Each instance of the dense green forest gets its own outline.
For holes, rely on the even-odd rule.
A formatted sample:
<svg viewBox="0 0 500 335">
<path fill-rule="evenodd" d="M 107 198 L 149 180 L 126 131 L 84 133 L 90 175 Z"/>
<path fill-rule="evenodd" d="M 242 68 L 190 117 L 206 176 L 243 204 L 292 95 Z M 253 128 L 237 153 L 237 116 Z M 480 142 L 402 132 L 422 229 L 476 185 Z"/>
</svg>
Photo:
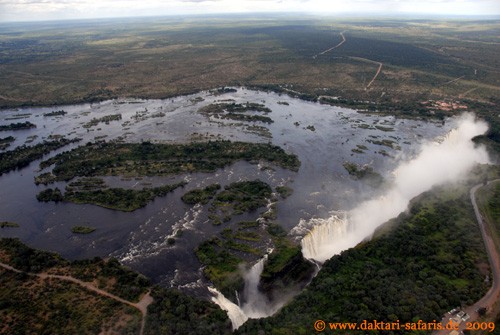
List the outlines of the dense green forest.
<svg viewBox="0 0 500 335">
<path fill-rule="evenodd" d="M 161 288 L 156 288 L 151 292 L 155 300 L 154 304 L 149 307 L 145 331 L 145 335 L 157 335 L 161 334 L 178 335 L 188 335 L 231 334 L 231 323 L 227 316 L 226 312 L 222 310 L 214 304 L 191 297 L 174 290 L 168 290 Z"/>
</svg>

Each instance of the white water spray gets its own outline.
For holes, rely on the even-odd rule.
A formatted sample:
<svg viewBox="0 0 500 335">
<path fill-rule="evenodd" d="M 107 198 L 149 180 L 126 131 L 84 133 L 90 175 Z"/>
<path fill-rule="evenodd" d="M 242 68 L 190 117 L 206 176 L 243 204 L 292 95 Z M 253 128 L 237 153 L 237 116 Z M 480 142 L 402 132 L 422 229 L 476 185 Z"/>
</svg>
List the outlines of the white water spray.
<svg viewBox="0 0 500 335">
<path fill-rule="evenodd" d="M 417 157 L 400 165 L 394 172 L 395 179 L 392 187 L 385 195 L 362 203 L 348 213 L 349 223 L 335 215 L 327 219 L 311 219 L 304 225 L 312 227 L 302 241 L 302 250 L 304 257 L 321 263 L 344 250 L 354 246 L 366 238 L 372 235 L 377 227 L 405 210 L 411 199 L 437 185 L 458 180 L 464 176 L 476 163 L 489 163 L 488 154 L 483 147 L 476 148 L 471 139 L 486 132 L 488 126 L 483 122 L 475 121 L 472 115 L 466 114 L 459 122 L 457 128 L 453 130 L 439 143 L 430 143 L 423 146 Z M 304 226 L 303 221 L 298 226 Z"/>
<path fill-rule="evenodd" d="M 252 266 L 248 272 L 244 273 L 243 277 L 245 282 L 244 293 L 243 297 L 244 301 L 241 306 L 237 305 L 229 300 L 224 295 L 214 288 L 208 288 L 214 295 L 212 301 L 219 305 L 223 310 L 227 311 L 228 316 L 232 322 L 233 330 L 237 329 L 250 318 L 261 318 L 273 315 L 278 309 L 282 307 L 283 303 L 277 304 L 270 303 L 269 300 L 258 288 L 260 277 L 263 271 L 266 260 L 267 262 L 268 255 L 266 255 Z"/>
</svg>

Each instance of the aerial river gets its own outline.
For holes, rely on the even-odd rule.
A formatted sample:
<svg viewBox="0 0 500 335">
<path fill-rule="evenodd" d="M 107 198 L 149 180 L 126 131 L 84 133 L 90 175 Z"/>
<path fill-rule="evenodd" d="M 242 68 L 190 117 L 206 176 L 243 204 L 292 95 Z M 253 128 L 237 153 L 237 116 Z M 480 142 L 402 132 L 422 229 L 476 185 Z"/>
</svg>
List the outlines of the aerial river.
<svg viewBox="0 0 500 335">
<path fill-rule="evenodd" d="M 439 141 L 459 122 L 453 117 L 444 122 L 401 119 L 391 116 L 359 113 L 355 110 L 308 102 L 277 94 L 238 88 L 236 92 L 217 94 L 206 92 L 164 100 L 119 99 L 90 104 L 50 107 L 39 107 L 5 110 L 0 113 L 0 125 L 29 121 L 37 125 L 34 129 L 0 132 L 0 138 L 11 136 L 16 138 L 7 151 L 24 144 L 32 145 L 57 135 L 73 138 L 82 138 L 81 142 L 69 145 L 47 155 L 43 159 L 86 143 L 98 140 L 119 140 L 125 142 L 181 143 L 221 139 L 240 141 L 271 143 L 297 155 L 302 164 L 298 172 L 289 171 L 264 162 L 253 164 L 241 161 L 212 173 L 195 173 L 176 176 L 131 178 L 103 177 L 107 184 L 115 187 L 138 188 L 157 186 L 184 180 L 188 182 L 185 188 L 156 199 L 143 208 L 130 213 L 115 211 L 92 205 L 80 205 L 69 203 L 42 203 L 37 201 L 36 194 L 47 187 L 34 184 L 34 177 L 40 174 L 39 160 L 18 171 L 13 171 L 0 176 L 0 221 L 12 221 L 20 224 L 20 228 L 5 228 L 0 230 L 0 237 L 18 237 L 24 242 L 33 247 L 57 252 L 70 259 L 113 256 L 164 286 L 191 289 L 205 285 L 200 264 L 193 251 L 200 243 L 237 221 L 255 220 L 259 213 L 244 214 L 221 226 L 214 226 L 207 219 L 207 206 L 183 204 L 180 197 L 188 190 L 218 182 L 223 186 L 235 181 L 259 179 L 273 186 L 284 185 L 293 188 L 294 194 L 278 203 L 277 222 L 289 231 L 305 220 L 329 218 L 334 211 L 352 209 L 358 204 L 384 192 L 350 175 L 344 166 L 346 162 L 369 167 L 388 181 L 394 178 L 392 172 L 400 162 L 415 157 L 424 143 Z M 209 117 L 198 112 L 201 107 L 220 101 L 240 103 L 252 102 L 265 105 L 273 111 L 267 115 L 275 122 L 269 124 L 258 122 L 245 122 Z M 121 114 L 121 120 L 104 123 L 88 128 L 82 126 L 92 119 L 114 114 Z M 86 235 L 72 234 L 71 227 L 78 225 L 93 226 L 97 231 Z M 44 116 L 43 114 L 63 109 L 67 114 L 63 116 Z M 168 237 L 177 236 L 175 244 L 168 244 Z M 65 182 L 49 186 L 64 189 Z"/>
</svg>

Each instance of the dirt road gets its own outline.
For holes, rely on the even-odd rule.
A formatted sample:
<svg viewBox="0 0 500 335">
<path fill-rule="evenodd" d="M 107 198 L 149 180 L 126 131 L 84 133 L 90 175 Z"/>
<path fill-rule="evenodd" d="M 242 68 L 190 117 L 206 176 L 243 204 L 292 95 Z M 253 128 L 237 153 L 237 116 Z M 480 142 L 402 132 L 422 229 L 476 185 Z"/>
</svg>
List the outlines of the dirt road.
<svg viewBox="0 0 500 335">
<path fill-rule="evenodd" d="M 377 78 L 380 73 L 382 69 L 383 65 L 380 61 L 379 64 L 378 62 L 379 66 L 376 73 L 372 79 L 366 87 L 365 90 L 369 88 Z"/>
<path fill-rule="evenodd" d="M 494 242 L 486 230 L 484 221 L 477 204 L 475 196 L 476 191 L 484 184 L 477 184 L 470 191 L 470 197 L 479 226 L 490 264 L 492 275 L 491 279 L 493 284 L 486 294 L 478 301 L 474 304 L 463 309 L 470 317 L 467 322 L 473 322 L 479 318 L 477 311 L 478 309 L 483 307 L 488 310 L 492 309 L 493 305 L 499 297 L 500 293 L 500 258 L 496 248 Z M 446 314 L 442 320 L 442 324 L 449 324 L 452 315 Z M 463 321 L 458 324 L 458 331 L 463 331 L 466 327 L 466 322 Z M 434 332 L 434 334 L 439 335 L 449 334 L 451 330 L 441 330 L 443 331 Z M 500 181 L 500 179 L 499 179 L 488 182 L 487 184 Z"/>
<path fill-rule="evenodd" d="M 143 296 L 139 302 L 135 303 L 121 298 L 113 294 L 98 288 L 91 283 L 82 281 L 78 279 L 71 276 L 55 275 L 44 273 L 40 273 L 40 274 L 21 271 L 7 264 L 0 262 L 0 266 L 7 270 L 28 275 L 33 277 L 37 277 L 43 279 L 55 279 L 74 283 L 86 289 L 94 292 L 100 295 L 114 300 L 124 304 L 128 305 L 137 309 L 141 312 L 142 316 L 141 324 L 140 335 L 143 335 L 147 313 L 147 309 L 150 304 L 154 301 L 150 294 L 150 290 Z"/>
<path fill-rule="evenodd" d="M 335 49 L 339 47 L 344 43 L 346 42 L 346 39 L 342 31 L 340 34 L 342 38 L 342 41 L 333 47 L 332 47 L 317 54 L 313 56 L 313 59 L 315 59 L 320 55 L 322 55 Z"/>
</svg>

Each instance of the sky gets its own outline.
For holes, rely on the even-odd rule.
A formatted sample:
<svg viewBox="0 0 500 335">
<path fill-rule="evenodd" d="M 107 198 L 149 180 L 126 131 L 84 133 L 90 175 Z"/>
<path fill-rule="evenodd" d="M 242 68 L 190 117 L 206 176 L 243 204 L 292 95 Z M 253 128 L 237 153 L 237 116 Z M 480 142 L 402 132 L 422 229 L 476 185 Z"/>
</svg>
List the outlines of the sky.
<svg viewBox="0 0 500 335">
<path fill-rule="evenodd" d="M 141 0 L 0 0 L 0 22 L 54 20 L 93 18 L 147 16 L 231 13 L 282 12 L 295 12 L 315 14 L 334 14 L 353 13 L 395 16 L 409 14 L 456 16 L 454 15 L 500 15 L 500 0 Z"/>
</svg>

